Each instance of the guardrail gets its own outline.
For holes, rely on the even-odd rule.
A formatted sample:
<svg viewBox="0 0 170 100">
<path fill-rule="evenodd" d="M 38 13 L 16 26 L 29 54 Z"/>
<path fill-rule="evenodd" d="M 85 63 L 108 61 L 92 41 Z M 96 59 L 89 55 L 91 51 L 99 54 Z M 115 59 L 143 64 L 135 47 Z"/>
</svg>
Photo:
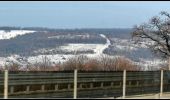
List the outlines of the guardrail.
<svg viewBox="0 0 170 100">
<path fill-rule="evenodd" d="M 62 72 L 58 71 L 52 72 L 7 72 L 9 71 L 0 72 L 0 85 L 0 98 L 75 98 L 73 99 L 80 98 L 86 98 L 115 97 L 113 98 L 120 97 L 125 98 L 126 96 L 142 94 L 153 93 L 160 93 L 160 97 L 161 96 L 163 92 L 169 92 L 170 90 L 170 71 L 114 71 L 104 72 L 102 71 L 98 72 L 92 71 L 88 72 L 82 71 L 78 71 L 78 73 L 75 69 L 75 71 L 68 71 Z"/>
</svg>

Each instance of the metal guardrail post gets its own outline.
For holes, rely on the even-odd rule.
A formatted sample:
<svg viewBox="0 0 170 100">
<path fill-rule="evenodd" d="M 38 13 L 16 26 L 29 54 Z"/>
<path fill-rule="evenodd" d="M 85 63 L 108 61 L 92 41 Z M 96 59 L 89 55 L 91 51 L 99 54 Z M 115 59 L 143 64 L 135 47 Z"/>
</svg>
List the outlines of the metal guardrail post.
<svg viewBox="0 0 170 100">
<path fill-rule="evenodd" d="M 26 85 L 26 92 L 29 93 L 30 89 L 30 88 L 29 84 L 27 87 Z"/>
<path fill-rule="evenodd" d="M 45 85 L 43 85 L 45 84 L 41 85 L 41 91 L 45 91 Z"/>
<path fill-rule="evenodd" d="M 74 72 L 74 99 L 77 99 L 77 69 L 75 69 Z"/>
<path fill-rule="evenodd" d="M 163 70 L 161 70 L 161 79 L 160 83 L 161 81 L 160 86 L 160 98 L 162 96 L 163 92 Z"/>
<path fill-rule="evenodd" d="M 4 75 L 4 99 L 8 99 L 8 70 L 5 70 Z"/>
<path fill-rule="evenodd" d="M 123 94 L 122 99 L 125 99 L 126 91 L 126 70 L 124 70 L 123 73 Z"/>
<path fill-rule="evenodd" d="M 58 84 L 56 84 L 55 87 L 55 91 L 59 90 L 58 89 Z"/>
<path fill-rule="evenodd" d="M 10 88 L 10 92 L 11 94 L 14 93 L 14 86 L 11 86 Z"/>
</svg>

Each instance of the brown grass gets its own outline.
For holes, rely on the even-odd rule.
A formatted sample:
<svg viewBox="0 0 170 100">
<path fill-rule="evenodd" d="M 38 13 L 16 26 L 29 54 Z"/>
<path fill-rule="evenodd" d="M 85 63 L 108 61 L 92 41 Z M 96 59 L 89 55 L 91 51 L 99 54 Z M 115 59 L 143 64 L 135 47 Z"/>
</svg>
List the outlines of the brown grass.
<svg viewBox="0 0 170 100">
<path fill-rule="evenodd" d="M 104 55 L 106 56 L 101 56 L 96 59 L 92 58 L 87 58 L 89 57 L 82 55 L 78 55 L 80 56 L 73 57 L 69 59 L 65 62 L 61 64 L 56 64 L 55 66 L 51 66 L 49 60 L 43 60 L 43 62 L 42 63 L 38 63 L 30 64 L 23 68 L 21 67 L 17 64 L 13 63 L 8 66 L 6 66 L 6 70 L 7 69 L 11 71 L 21 71 L 19 70 L 26 71 L 61 71 L 72 70 L 76 69 L 84 71 L 121 71 L 125 69 L 129 71 L 137 71 L 141 70 L 139 66 L 135 65 L 133 62 L 128 59 L 121 57 L 114 58 Z M 0 69 L 0 70 L 4 70 L 2 69 Z"/>
</svg>

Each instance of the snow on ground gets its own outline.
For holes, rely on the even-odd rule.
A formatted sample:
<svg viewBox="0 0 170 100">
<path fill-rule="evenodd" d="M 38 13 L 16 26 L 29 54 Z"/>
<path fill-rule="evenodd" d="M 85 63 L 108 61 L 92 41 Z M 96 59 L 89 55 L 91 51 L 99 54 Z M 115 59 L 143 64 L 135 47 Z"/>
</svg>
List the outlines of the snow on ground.
<svg viewBox="0 0 170 100">
<path fill-rule="evenodd" d="M 112 45 L 116 46 L 117 48 L 122 49 L 128 48 L 128 46 L 133 47 L 130 49 L 135 50 L 135 48 L 139 48 L 137 47 L 144 48 L 148 48 L 148 45 L 154 45 L 155 42 L 150 40 L 146 40 L 140 41 L 136 43 L 134 40 L 130 39 L 131 40 L 127 39 L 113 38 L 110 39 L 114 42 L 113 43 Z M 117 46 L 118 45 L 120 46 Z"/>
<path fill-rule="evenodd" d="M 103 54 L 103 52 L 106 48 L 110 47 L 108 46 L 112 44 L 111 43 L 109 39 L 103 34 L 101 34 L 99 35 L 107 40 L 105 45 L 101 47 L 98 48 L 96 52 L 98 55 Z"/>
<path fill-rule="evenodd" d="M 60 49 L 72 51 L 77 51 L 75 50 L 81 51 L 90 50 L 94 50 L 95 53 L 93 54 L 84 54 L 88 57 L 93 58 L 99 57 L 106 54 L 103 54 L 103 51 L 111 45 L 111 43 L 109 39 L 103 34 L 101 34 L 99 35 L 107 40 L 108 41 L 104 44 L 73 44 L 69 44 L 61 47 Z M 27 58 L 27 63 L 32 63 L 32 64 L 36 63 L 40 63 L 44 61 L 42 60 L 48 60 L 53 64 L 61 63 L 67 61 L 67 59 L 68 59 L 75 56 L 74 54 L 55 54 L 53 55 L 45 55 L 31 56 Z M 162 61 L 158 59 L 146 60 L 148 59 L 140 59 L 140 62 L 135 62 L 133 63 L 138 64 L 144 66 L 145 70 L 147 70 L 148 66 L 158 66 L 160 64 L 167 63 L 164 61 Z M 21 58 L 20 57 L 16 55 L 14 55 L 6 58 L 0 57 L 0 66 L 1 66 L 5 65 L 7 61 L 12 61 L 17 63 L 22 64 L 21 61 L 15 60 L 17 59 Z M 119 45 L 115 45 L 116 48 L 122 49 L 126 49 L 128 48 L 132 50 L 132 49 L 136 49 L 127 45 L 122 45 L 124 46 Z M 21 34 L 23 34 L 29 32 L 35 32 L 33 31 L 23 31 L 23 33 L 21 33 L 18 31 Z M 1 36 L 2 31 L 0 31 L 0 39 L 2 38 L 2 34 Z M 9 39 L 10 37 L 9 35 L 7 38 L 3 37 L 3 39 Z M 114 58 L 118 56 L 111 56 L 107 55 L 108 56 Z M 12 33 L 16 33 L 17 31 L 13 32 L 11 31 Z M 127 44 L 127 41 L 126 42 Z"/>
<path fill-rule="evenodd" d="M 25 59 L 27 59 L 27 62 L 23 62 L 18 60 L 18 58 L 19 58 L 21 57 L 17 55 L 13 55 L 11 56 L 6 58 L 0 57 L 0 67 L 4 66 L 5 65 L 11 63 L 9 62 L 14 62 L 18 64 L 20 64 L 24 66 L 29 63 L 32 64 L 41 63 L 45 60 L 50 62 L 52 66 L 53 65 L 58 64 L 58 63 L 62 63 L 66 61 L 70 58 L 76 56 L 72 54 L 68 55 L 57 54 L 53 55 L 45 55 L 31 56 Z M 143 69 L 145 70 L 149 70 L 151 68 L 155 68 L 155 69 L 163 66 L 160 65 L 163 64 L 168 63 L 165 61 L 163 61 L 159 59 L 140 59 L 140 61 L 138 62 L 132 62 L 132 63 L 142 66 Z M 104 55 L 104 54 L 99 55 L 93 54 L 86 54 L 87 57 L 94 58 L 98 57 L 98 58 Z M 107 57 L 115 58 L 120 57 L 125 57 L 123 56 L 111 56 L 107 55 Z"/>
<path fill-rule="evenodd" d="M 0 39 L 10 39 L 15 37 L 19 35 L 22 35 L 32 33 L 36 31 L 24 30 L 14 30 L 8 31 L 0 30 Z"/>
<path fill-rule="evenodd" d="M 129 45 L 124 46 L 122 45 L 114 45 L 117 49 L 124 50 L 128 50 L 128 51 L 132 50 L 136 50 L 138 49 Z"/>
<path fill-rule="evenodd" d="M 99 35 L 107 40 L 106 44 L 82 44 L 78 43 L 74 44 L 72 43 L 64 46 L 60 46 L 60 47 L 62 50 L 77 51 L 78 51 L 93 50 L 97 56 L 98 55 L 103 54 L 103 52 L 106 48 L 110 47 L 108 46 L 112 44 L 111 43 L 109 39 L 103 34 L 101 34 Z"/>
<path fill-rule="evenodd" d="M 0 57 L 0 67 L 3 66 L 7 65 L 12 64 L 12 62 L 20 65 L 24 65 L 23 66 L 27 64 L 25 61 L 23 64 L 23 61 L 19 61 L 20 58 L 22 58 L 18 55 L 11 55 L 11 56 L 4 58 L 5 57 Z"/>
<path fill-rule="evenodd" d="M 73 34 L 62 35 L 52 36 L 48 37 L 49 39 L 52 38 L 61 39 L 59 38 L 64 38 L 75 39 L 73 38 L 78 37 L 89 38 L 90 36 L 87 32 L 86 34 L 80 35 L 71 35 Z"/>
<path fill-rule="evenodd" d="M 156 59 L 140 59 L 140 61 L 139 62 L 135 62 L 135 64 L 143 66 L 144 70 L 149 70 L 149 68 L 154 68 L 155 69 L 163 67 L 162 65 L 167 63 L 167 61 L 166 60 Z"/>
<path fill-rule="evenodd" d="M 74 56 L 75 55 L 64 55 L 60 54 L 56 54 L 54 55 L 41 55 L 28 57 L 28 62 L 30 63 L 34 63 L 32 64 L 36 63 L 40 63 L 44 61 L 46 58 L 47 62 L 48 60 L 52 63 L 56 64 L 57 63 L 61 63 Z"/>
<path fill-rule="evenodd" d="M 107 48 L 108 48 L 110 44 L 111 44 L 109 39 L 103 34 L 101 34 L 99 35 L 107 40 L 106 44 L 81 44 L 79 43 L 75 44 L 71 43 L 67 45 L 63 46 L 60 46 L 61 51 L 62 50 L 77 51 L 93 50 L 94 50 L 95 53 L 93 54 L 86 54 L 87 57 L 97 57 L 103 55 L 103 51 Z M 57 54 L 53 55 L 41 55 L 30 57 L 28 58 L 28 62 L 32 63 L 44 61 L 42 60 L 46 58 L 45 57 L 52 62 L 56 63 L 61 62 L 61 63 L 65 61 L 70 58 L 76 56 L 73 54 L 66 55 L 62 54 Z"/>
<path fill-rule="evenodd" d="M 81 51 L 92 50 L 96 51 L 96 49 L 101 49 L 99 48 L 104 46 L 104 44 L 87 44 L 77 43 L 79 44 L 75 43 L 70 43 L 70 44 L 62 46 L 60 46 L 61 51 L 62 50 L 75 51 Z"/>
<path fill-rule="evenodd" d="M 78 50 L 79 51 L 90 50 L 88 49 L 93 50 L 94 50 L 95 53 L 93 54 L 85 54 L 89 57 L 97 57 L 101 55 L 103 55 L 103 51 L 111 44 L 110 41 L 105 35 L 101 34 L 99 35 L 107 40 L 106 44 L 69 44 L 65 46 L 61 46 L 60 49 L 72 51 Z M 44 59 L 51 61 L 52 63 L 56 63 L 61 62 L 61 63 L 65 61 L 70 58 L 76 56 L 73 54 L 69 54 L 71 55 L 65 54 L 67 55 L 63 54 L 56 54 L 54 55 L 45 55 L 31 56 L 27 58 L 27 62 L 30 63 L 38 63 L 43 62 Z M 0 58 L 0 62 L 1 60 L 0 64 L 1 66 L 1 64 L 4 65 L 4 62 L 8 60 L 9 62 L 9 60 L 20 64 L 21 63 L 16 60 L 17 59 L 20 57 L 16 56 L 9 56 L 11 57 L 4 58 Z"/>
<path fill-rule="evenodd" d="M 125 39 L 115 38 L 111 38 L 111 39 L 113 42 L 112 47 L 113 45 L 116 49 L 125 50 L 138 50 L 136 49 L 140 46 L 134 44 L 132 40 Z"/>
<path fill-rule="evenodd" d="M 6 63 L 6 58 L 2 57 L 0 57 L 0 66 L 4 66 Z"/>
</svg>

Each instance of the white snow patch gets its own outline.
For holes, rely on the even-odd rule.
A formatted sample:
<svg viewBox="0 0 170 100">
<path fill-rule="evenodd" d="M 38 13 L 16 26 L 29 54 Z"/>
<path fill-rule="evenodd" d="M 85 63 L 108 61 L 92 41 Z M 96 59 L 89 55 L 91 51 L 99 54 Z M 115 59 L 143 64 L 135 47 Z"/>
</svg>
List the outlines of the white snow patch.
<svg viewBox="0 0 170 100">
<path fill-rule="evenodd" d="M 103 52 L 106 48 L 110 47 L 108 46 L 112 44 L 111 43 L 109 39 L 103 34 L 101 34 L 99 35 L 107 40 L 106 44 L 84 44 L 78 43 L 80 44 L 76 43 L 76 44 L 71 43 L 65 46 L 60 46 L 60 49 L 64 50 L 75 51 L 82 51 L 89 50 L 93 50 L 97 56 L 98 55 L 103 54 Z"/>
<path fill-rule="evenodd" d="M 98 49 L 100 47 L 105 46 L 102 44 L 83 44 L 81 43 L 77 44 L 71 43 L 69 44 L 64 46 L 60 46 L 60 49 L 64 50 L 75 51 L 79 51 L 92 50 Z"/>
<path fill-rule="evenodd" d="M 151 67 L 155 69 L 163 67 L 161 65 L 165 64 L 168 62 L 166 60 L 156 59 L 143 59 L 141 58 L 139 62 L 135 62 L 135 64 L 140 65 L 145 69 L 143 70 L 149 70 L 150 66 Z"/>
<path fill-rule="evenodd" d="M 113 45 L 118 49 L 125 50 L 130 50 L 128 51 L 133 50 L 137 50 L 137 48 L 130 46 L 117 45 Z"/>
<path fill-rule="evenodd" d="M 102 55 L 106 55 L 104 54 L 103 53 L 104 49 L 109 48 L 107 47 L 111 44 L 109 39 L 105 37 L 107 36 L 104 36 L 106 35 L 100 34 L 100 36 L 107 39 L 107 42 L 106 44 L 82 44 L 78 43 L 80 44 L 75 44 L 71 43 L 67 45 L 63 46 L 60 46 L 61 51 L 62 50 L 75 51 L 79 51 L 92 50 L 96 53 L 92 54 L 85 54 L 86 56 L 91 58 L 94 57 L 92 58 L 98 57 Z M 31 56 L 27 58 L 28 63 L 32 63 L 32 64 L 36 63 L 40 63 L 43 62 L 44 59 L 48 60 L 53 64 L 62 63 L 66 61 L 70 58 L 75 56 L 77 55 L 71 54 L 55 54 L 53 55 L 45 55 Z"/>
<path fill-rule="evenodd" d="M 6 63 L 6 58 L 2 57 L 0 57 L 0 66 L 4 66 Z"/>
<path fill-rule="evenodd" d="M 55 54 L 57 55 L 40 55 L 36 56 L 28 57 L 28 62 L 31 63 L 42 63 L 46 58 L 47 62 L 48 60 L 52 62 L 58 63 L 59 62 L 64 62 L 66 58 L 67 60 L 70 56 L 70 55 L 61 55 Z M 71 57 L 72 56 L 74 55 L 71 55 Z"/>
<path fill-rule="evenodd" d="M 108 46 L 112 44 L 111 43 L 109 39 L 103 34 L 100 34 L 100 36 L 106 39 L 106 44 L 102 47 L 99 48 L 97 52 L 97 54 L 103 54 L 103 52 L 106 48 L 110 47 Z"/>
<path fill-rule="evenodd" d="M 88 38 L 91 36 L 87 33 L 83 35 L 73 35 L 69 34 L 65 35 L 61 35 L 51 36 L 47 38 L 53 38 L 51 39 L 56 38 L 54 39 L 66 38 L 73 39 L 77 37 Z"/>
<path fill-rule="evenodd" d="M 15 37 L 19 35 L 22 35 L 32 33 L 36 31 L 24 30 L 12 30 L 8 32 L 4 31 L 5 30 L 0 30 L 0 39 L 10 39 Z"/>
</svg>

